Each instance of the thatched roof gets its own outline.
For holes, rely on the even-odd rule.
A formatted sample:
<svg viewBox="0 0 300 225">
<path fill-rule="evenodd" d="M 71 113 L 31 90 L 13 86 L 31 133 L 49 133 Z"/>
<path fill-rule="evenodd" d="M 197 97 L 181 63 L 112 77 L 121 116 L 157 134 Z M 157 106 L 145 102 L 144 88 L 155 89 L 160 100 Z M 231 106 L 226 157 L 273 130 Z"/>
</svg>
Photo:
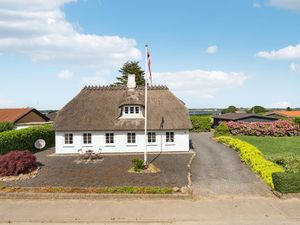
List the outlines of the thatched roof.
<svg viewBox="0 0 300 225">
<path fill-rule="evenodd" d="M 87 86 L 82 89 L 80 93 L 61 109 L 55 119 L 55 131 L 101 131 L 144 130 L 144 119 L 120 119 L 122 106 L 131 104 L 136 105 L 140 105 L 144 109 L 144 87 L 138 87 L 134 90 L 129 90 L 125 87 L 113 87 Z M 188 111 L 183 102 L 181 101 L 169 91 L 167 87 L 163 86 L 153 86 L 148 88 L 148 130 L 169 130 L 190 129 L 191 125 L 188 114 Z"/>
</svg>

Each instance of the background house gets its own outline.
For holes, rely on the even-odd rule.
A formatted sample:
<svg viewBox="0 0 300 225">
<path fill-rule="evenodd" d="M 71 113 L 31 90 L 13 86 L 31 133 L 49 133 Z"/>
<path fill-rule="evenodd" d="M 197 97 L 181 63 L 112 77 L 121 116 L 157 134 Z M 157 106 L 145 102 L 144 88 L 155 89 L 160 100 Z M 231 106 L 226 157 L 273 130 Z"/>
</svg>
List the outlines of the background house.
<svg viewBox="0 0 300 225">
<path fill-rule="evenodd" d="M 5 109 L 0 109 L 0 122 L 10 122 L 15 124 L 15 129 L 20 129 L 32 126 L 41 125 L 49 122 L 49 118 L 37 110 L 33 108 L 7 108 Z"/>
<path fill-rule="evenodd" d="M 275 111 L 264 114 L 267 116 L 270 116 L 281 119 L 286 118 L 291 118 L 300 117 L 300 110 L 292 111 L 285 111 L 281 110 L 283 111 Z"/>
<path fill-rule="evenodd" d="M 79 149 L 85 150 L 90 150 L 114 153 L 115 152 L 143 152 L 145 148 L 144 123 L 144 94 L 145 92 L 144 87 L 135 87 L 134 75 L 130 75 L 128 79 L 128 83 L 127 87 L 112 87 L 108 86 L 104 87 L 98 86 L 86 87 L 82 89 L 80 93 L 61 109 L 56 116 L 54 124 L 56 140 L 56 153 L 77 153 Z M 189 151 L 189 130 L 191 127 L 188 111 L 183 102 L 175 96 L 164 86 L 150 86 L 148 89 L 148 128 L 147 141 L 148 151 L 152 152 L 169 151 Z"/>
<path fill-rule="evenodd" d="M 242 113 L 228 113 L 226 114 L 218 115 L 214 115 L 213 118 L 214 122 L 213 123 L 213 127 L 217 127 L 221 122 L 237 121 L 248 122 L 270 122 L 278 120 L 279 119 L 268 116 L 264 116 L 256 114 Z"/>
</svg>

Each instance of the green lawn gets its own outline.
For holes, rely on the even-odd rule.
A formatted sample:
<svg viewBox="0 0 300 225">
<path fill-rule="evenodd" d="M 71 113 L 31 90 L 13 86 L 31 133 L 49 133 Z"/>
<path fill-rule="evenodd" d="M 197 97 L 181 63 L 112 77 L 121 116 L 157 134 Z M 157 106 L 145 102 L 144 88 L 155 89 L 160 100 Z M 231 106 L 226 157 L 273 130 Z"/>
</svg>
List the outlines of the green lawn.
<svg viewBox="0 0 300 225">
<path fill-rule="evenodd" d="M 245 141 L 255 146 L 264 154 L 266 158 L 278 164 L 282 165 L 289 171 L 300 171 L 300 136 L 292 137 L 267 137 L 245 136 L 237 136 L 240 140 Z"/>
</svg>

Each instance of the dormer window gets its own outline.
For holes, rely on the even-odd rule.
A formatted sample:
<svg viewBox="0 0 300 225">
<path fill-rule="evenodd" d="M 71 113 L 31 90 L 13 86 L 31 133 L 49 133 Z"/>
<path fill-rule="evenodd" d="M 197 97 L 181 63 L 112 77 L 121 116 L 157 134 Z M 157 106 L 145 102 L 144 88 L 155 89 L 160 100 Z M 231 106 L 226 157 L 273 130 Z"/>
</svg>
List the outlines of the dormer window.
<svg viewBox="0 0 300 225">
<path fill-rule="evenodd" d="M 122 114 L 121 118 L 143 118 L 141 107 L 142 106 L 136 105 L 125 105 L 127 106 L 123 106 L 122 110 Z"/>
</svg>

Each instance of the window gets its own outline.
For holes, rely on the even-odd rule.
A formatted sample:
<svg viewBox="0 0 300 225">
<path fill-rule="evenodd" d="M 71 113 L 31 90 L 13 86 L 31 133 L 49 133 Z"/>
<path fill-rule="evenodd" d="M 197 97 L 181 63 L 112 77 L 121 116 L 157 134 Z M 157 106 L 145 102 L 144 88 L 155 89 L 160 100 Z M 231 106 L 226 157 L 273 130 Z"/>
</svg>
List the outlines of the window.
<svg viewBox="0 0 300 225">
<path fill-rule="evenodd" d="M 166 142 L 174 142 L 174 132 L 166 132 Z"/>
<path fill-rule="evenodd" d="M 113 144 L 114 142 L 114 133 L 106 133 L 106 144 Z"/>
<path fill-rule="evenodd" d="M 148 143 L 155 143 L 156 141 L 156 133 L 154 132 L 148 132 Z"/>
<path fill-rule="evenodd" d="M 136 143 L 136 134 L 134 133 L 127 133 L 127 143 Z"/>
<path fill-rule="evenodd" d="M 134 114 L 134 107 L 132 105 L 130 108 L 130 114 Z"/>
<path fill-rule="evenodd" d="M 137 107 L 139 106 L 135 107 L 135 113 L 138 114 L 139 114 L 139 107 Z"/>
<path fill-rule="evenodd" d="M 124 109 L 125 114 L 128 114 L 129 112 L 129 107 L 127 105 Z"/>
<path fill-rule="evenodd" d="M 91 144 L 92 142 L 92 134 L 90 133 L 84 133 L 83 136 L 83 143 L 86 144 Z"/>
<path fill-rule="evenodd" d="M 73 134 L 71 133 L 66 133 L 65 136 L 65 144 L 73 144 Z"/>
</svg>

